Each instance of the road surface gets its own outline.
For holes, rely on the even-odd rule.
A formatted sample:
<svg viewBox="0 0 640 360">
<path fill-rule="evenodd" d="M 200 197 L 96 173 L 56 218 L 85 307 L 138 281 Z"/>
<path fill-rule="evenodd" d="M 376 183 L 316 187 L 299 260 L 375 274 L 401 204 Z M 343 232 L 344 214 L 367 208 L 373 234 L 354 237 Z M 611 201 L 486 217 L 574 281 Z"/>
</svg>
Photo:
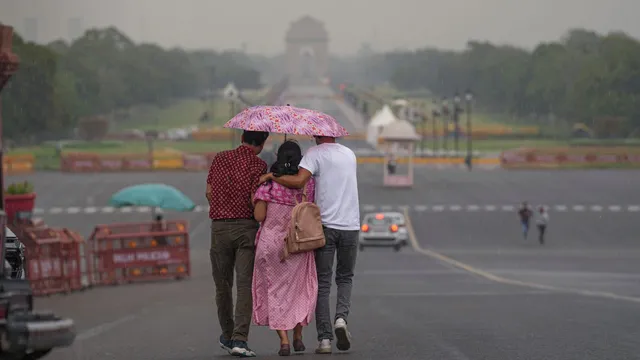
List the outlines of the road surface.
<svg viewBox="0 0 640 360">
<path fill-rule="evenodd" d="M 638 285 L 640 269 L 640 246 L 637 240 L 640 194 L 633 189 L 640 179 L 640 171 L 545 171 L 520 172 L 417 169 L 417 186 L 412 190 L 389 190 L 380 186 L 380 167 L 362 166 L 358 172 L 362 211 L 397 209 L 409 211 L 416 244 L 397 253 L 384 249 L 366 249 L 359 254 L 350 322 L 355 344 L 345 359 L 557 359 L 637 359 L 639 352 L 640 293 Z M 101 288 L 75 294 L 37 299 L 37 307 L 75 318 L 78 326 L 79 337 L 73 348 L 57 350 L 49 359 L 148 359 L 195 360 L 227 357 L 215 344 L 219 333 L 213 302 L 214 293 L 207 253 L 209 224 L 204 210 L 182 215 L 191 222 L 193 277 L 188 281 Z M 73 228 L 88 236 L 94 223 L 142 220 L 150 218 L 150 213 L 102 211 L 110 194 L 126 185 L 157 180 L 177 186 L 199 203 L 203 205 L 204 173 L 187 173 L 71 175 L 52 173 L 41 173 L 28 176 L 38 190 L 37 204 L 49 224 Z M 523 199 L 551 207 L 548 243 L 541 248 L 533 236 L 525 242 L 520 236 L 514 207 Z M 250 344 L 262 358 L 277 358 L 277 336 L 264 328 L 253 327 Z M 311 353 L 316 341 L 313 326 L 305 330 L 305 341 L 309 350 L 302 358 L 318 357 Z"/>
<path fill-rule="evenodd" d="M 359 253 L 349 325 L 354 337 L 352 349 L 341 359 L 550 360 L 640 359 L 640 286 L 640 243 L 637 238 L 640 209 L 640 171 L 473 171 L 417 167 L 414 189 L 388 189 L 381 186 L 381 166 L 360 165 L 358 177 L 362 213 L 383 210 L 405 210 L 411 223 L 412 244 L 398 253 L 385 249 L 367 249 Z M 190 221 L 192 278 L 184 281 L 97 288 L 85 292 L 37 299 L 36 306 L 76 320 L 79 335 L 73 347 L 54 351 L 49 360 L 105 360 L 109 359 L 190 360 L 229 358 L 217 345 L 219 331 L 213 297 L 214 290 L 208 257 L 209 226 L 204 198 L 205 173 L 78 174 L 44 173 L 10 177 L 8 181 L 28 179 L 36 185 L 38 214 L 52 226 L 66 226 L 88 236 L 95 224 L 150 220 L 149 210 L 128 209 L 124 212 L 106 206 L 110 195 L 124 186 L 148 182 L 163 182 L 178 187 L 199 205 L 192 214 L 167 214 L 167 218 L 185 218 Z M 526 241 L 521 238 L 515 210 L 521 200 L 549 207 L 550 221 L 546 246 L 536 244 L 534 234 Z M 261 358 L 277 359 L 278 337 L 265 328 L 252 327 L 250 344 Z M 361 129 L 362 124 L 333 100 L 316 98 L 293 104 L 315 107 L 335 115 L 350 131 Z M 304 333 L 307 353 L 299 359 L 314 358 L 315 332 L 313 324 Z M 354 148 L 365 145 L 355 142 L 347 144 Z M 325 90 L 311 89 L 318 97 Z"/>
</svg>

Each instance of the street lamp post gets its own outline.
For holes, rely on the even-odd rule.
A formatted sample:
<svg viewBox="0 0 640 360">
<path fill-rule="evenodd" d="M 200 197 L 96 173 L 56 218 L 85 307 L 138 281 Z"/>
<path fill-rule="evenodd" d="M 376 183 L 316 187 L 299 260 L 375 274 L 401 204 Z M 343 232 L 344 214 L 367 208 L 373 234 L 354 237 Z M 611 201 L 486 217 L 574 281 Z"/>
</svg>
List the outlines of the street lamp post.
<svg viewBox="0 0 640 360">
<path fill-rule="evenodd" d="M 12 51 L 12 45 L 13 29 L 8 26 L 0 25 L 0 93 L 12 75 L 18 70 L 19 60 L 17 56 Z M 0 209 L 4 210 L 4 162 L 3 157 L 4 149 L 4 145 L 2 141 L 2 121 L 1 98 L 0 100 Z M 4 233 L 4 226 L 0 230 L 0 234 Z"/>
<path fill-rule="evenodd" d="M 433 103 L 434 105 L 432 111 L 432 130 L 431 130 L 433 146 L 433 153 L 435 154 L 437 151 L 438 142 L 437 125 L 437 118 L 441 115 L 438 109 L 438 104 L 436 100 L 434 98 Z"/>
<path fill-rule="evenodd" d="M 469 170 L 473 169 L 472 168 L 472 156 L 473 158 L 472 149 L 472 127 L 471 116 L 473 96 L 471 90 L 467 89 L 465 96 L 466 109 L 467 121 L 467 155 L 465 163 L 466 163 Z"/>
<path fill-rule="evenodd" d="M 446 97 L 443 97 L 442 102 L 442 111 L 443 133 L 443 151 L 447 151 L 448 146 L 449 124 L 449 119 L 450 113 L 448 105 L 448 101 Z"/>
<path fill-rule="evenodd" d="M 454 144 L 455 156 L 457 157 L 459 153 L 459 115 L 461 111 L 460 103 L 461 99 L 457 91 L 454 96 L 453 123 L 454 121 Z"/>
</svg>

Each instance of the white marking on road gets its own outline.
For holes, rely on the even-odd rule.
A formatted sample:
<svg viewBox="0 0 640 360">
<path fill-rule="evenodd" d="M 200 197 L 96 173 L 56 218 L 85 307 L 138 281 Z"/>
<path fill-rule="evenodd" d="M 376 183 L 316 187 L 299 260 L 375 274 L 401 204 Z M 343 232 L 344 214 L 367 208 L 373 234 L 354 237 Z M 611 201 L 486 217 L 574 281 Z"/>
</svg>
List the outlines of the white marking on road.
<svg viewBox="0 0 640 360">
<path fill-rule="evenodd" d="M 581 212 L 585 210 L 585 206 L 579 205 L 575 205 L 574 207 L 573 205 L 573 210 L 579 212 Z"/>
<path fill-rule="evenodd" d="M 445 210 L 445 207 L 442 205 L 434 205 L 433 207 L 432 205 L 432 210 L 437 212 L 441 212 Z"/>
<path fill-rule="evenodd" d="M 355 273 L 359 276 L 363 275 L 380 276 L 387 276 L 396 275 L 400 276 L 415 275 L 458 275 L 466 273 L 462 270 L 454 268 L 444 270 L 365 270 L 361 272 Z"/>
<path fill-rule="evenodd" d="M 363 205 L 363 210 L 366 211 L 373 211 L 377 208 L 373 205 Z"/>
<path fill-rule="evenodd" d="M 640 206 L 634 205 L 630 205 L 632 206 L 628 206 L 628 211 L 631 212 L 639 212 L 640 210 Z"/>
<path fill-rule="evenodd" d="M 81 209 L 78 207 L 71 207 L 67 208 L 67 213 L 72 214 L 76 214 L 80 213 Z"/>
<path fill-rule="evenodd" d="M 380 207 L 381 211 L 390 211 L 394 208 L 392 206 L 388 205 L 384 205 Z"/>
<path fill-rule="evenodd" d="M 34 208 L 33 211 L 33 213 L 37 215 L 42 214 L 44 213 L 44 209 L 40 208 Z"/>
<path fill-rule="evenodd" d="M 418 241 L 408 212 L 405 212 L 406 226 L 411 244 L 415 251 L 422 254 L 447 264 L 464 270 L 470 273 L 484 278 L 488 280 L 503 284 L 530 288 L 540 290 L 544 290 L 562 293 L 568 293 L 576 295 L 611 299 L 615 300 L 626 301 L 640 304 L 640 297 L 621 295 L 609 292 L 599 291 L 594 291 L 576 288 L 569 288 L 552 286 L 531 282 L 510 279 L 496 275 L 472 266 L 439 253 L 430 249 L 421 247 Z"/>
<path fill-rule="evenodd" d="M 409 210 L 410 208 L 409 206 L 405 205 L 399 205 L 398 208 L 401 211 Z"/>
<path fill-rule="evenodd" d="M 560 212 L 564 212 L 568 210 L 568 207 L 565 205 L 556 205 L 555 208 L 555 210 Z"/>
<path fill-rule="evenodd" d="M 110 322 L 104 323 L 95 327 L 83 331 L 76 336 L 76 340 L 80 341 L 84 341 L 98 336 L 122 324 L 135 320 L 139 316 L 135 315 L 129 315 Z"/>
<path fill-rule="evenodd" d="M 477 211 L 481 208 L 479 206 L 475 205 L 468 205 L 467 207 L 467 211 Z"/>
<path fill-rule="evenodd" d="M 615 205 L 613 205 L 608 207 L 609 211 L 616 212 L 622 211 L 621 210 L 621 206 Z"/>
<path fill-rule="evenodd" d="M 64 209 L 59 207 L 55 207 L 53 208 L 52 208 L 48 211 L 52 214 L 59 214 L 63 212 L 64 210 Z"/>
<path fill-rule="evenodd" d="M 598 212 L 602 211 L 603 209 L 603 207 L 598 205 L 595 205 L 591 206 L 591 211 Z"/>
<path fill-rule="evenodd" d="M 486 211 L 492 212 L 496 210 L 496 206 L 492 205 L 486 205 L 485 208 Z"/>
<path fill-rule="evenodd" d="M 199 205 L 197 206 L 193 209 L 193 212 L 201 212 L 203 211 L 203 207 Z"/>
<path fill-rule="evenodd" d="M 123 213 L 130 213 L 134 210 L 130 207 L 124 207 L 120 209 L 120 212 Z"/>
<path fill-rule="evenodd" d="M 417 205 L 415 208 L 416 211 L 423 212 L 428 210 L 428 206 L 424 205 Z"/>
<path fill-rule="evenodd" d="M 515 206 L 511 205 L 504 205 L 501 207 L 503 212 L 504 211 L 510 212 L 515 211 Z"/>
<path fill-rule="evenodd" d="M 149 213 L 151 210 L 151 208 L 147 207 L 138 207 L 136 210 L 140 213 Z"/>
<path fill-rule="evenodd" d="M 546 295 L 552 292 L 540 290 L 535 291 L 531 291 L 509 292 L 484 292 L 480 291 L 476 292 L 432 292 L 410 293 L 392 293 L 370 294 L 371 293 L 363 294 L 359 294 L 356 296 L 381 297 L 456 297 L 461 296 L 465 297 L 470 296 L 513 296 L 536 295 Z"/>
<path fill-rule="evenodd" d="M 106 213 L 113 213 L 115 210 L 115 208 L 110 206 L 106 206 L 108 207 L 103 207 L 101 210 L 101 212 Z"/>
<path fill-rule="evenodd" d="M 84 210 L 85 213 L 92 214 L 97 212 L 97 208 L 95 207 L 86 207 Z"/>
<path fill-rule="evenodd" d="M 463 208 L 461 206 L 457 205 L 451 205 L 450 207 L 449 205 L 449 210 L 452 211 L 459 211 Z"/>
</svg>

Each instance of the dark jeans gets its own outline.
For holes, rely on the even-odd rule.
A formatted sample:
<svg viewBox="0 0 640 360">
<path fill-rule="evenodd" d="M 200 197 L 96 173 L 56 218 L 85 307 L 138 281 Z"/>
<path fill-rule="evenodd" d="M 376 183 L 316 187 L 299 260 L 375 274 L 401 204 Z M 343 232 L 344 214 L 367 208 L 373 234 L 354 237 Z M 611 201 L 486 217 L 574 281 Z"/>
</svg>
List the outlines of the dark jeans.
<svg viewBox="0 0 640 360">
<path fill-rule="evenodd" d="M 212 221 L 211 230 L 211 241 L 210 256 L 212 267 L 212 273 L 215 284 L 215 296 L 218 317 L 224 337 L 231 340 L 247 341 L 252 317 L 252 281 L 255 251 L 255 238 L 259 225 L 256 221 L 248 219 L 241 219 L 237 220 Z M 234 318 L 234 307 L 232 293 L 234 278 L 234 268 L 237 276 L 237 295 Z"/>
<path fill-rule="evenodd" d="M 544 236 L 546 229 L 546 225 L 539 224 L 538 226 L 539 232 L 539 240 L 540 244 L 544 244 Z"/>
<path fill-rule="evenodd" d="M 333 269 L 334 257 L 337 257 L 336 275 L 335 279 L 337 287 L 337 302 L 335 319 L 340 318 L 347 320 L 350 311 L 351 301 L 352 283 L 358 250 L 357 246 L 359 230 L 338 230 L 324 227 L 326 242 L 325 246 L 315 251 L 315 257 L 318 280 L 318 293 L 316 309 L 316 324 L 319 341 L 326 339 L 333 340 L 333 326 L 330 308 L 330 293 Z"/>
</svg>

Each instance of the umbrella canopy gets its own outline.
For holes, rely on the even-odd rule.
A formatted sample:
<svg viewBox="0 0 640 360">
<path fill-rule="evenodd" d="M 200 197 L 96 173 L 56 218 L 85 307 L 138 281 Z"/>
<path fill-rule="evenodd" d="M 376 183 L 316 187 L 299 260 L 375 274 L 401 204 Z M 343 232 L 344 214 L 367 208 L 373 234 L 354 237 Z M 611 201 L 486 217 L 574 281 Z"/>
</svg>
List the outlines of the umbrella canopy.
<svg viewBox="0 0 640 360">
<path fill-rule="evenodd" d="M 292 107 L 293 106 L 256 106 L 248 108 L 238 114 L 224 125 L 224 127 L 252 131 L 261 131 L 274 133 L 315 136 L 341 137 L 349 135 L 346 129 L 342 126 L 331 116 L 317 111 L 303 108 Z"/>
<path fill-rule="evenodd" d="M 194 202 L 176 188 L 165 184 L 143 184 L 131 186 L 114 193 L 108 203 L 112 206 L 118 207 L 133 206 L 144 206 L 169 210 L 184 211 L 192 211 L 195 207 Z"/>
</svg>

